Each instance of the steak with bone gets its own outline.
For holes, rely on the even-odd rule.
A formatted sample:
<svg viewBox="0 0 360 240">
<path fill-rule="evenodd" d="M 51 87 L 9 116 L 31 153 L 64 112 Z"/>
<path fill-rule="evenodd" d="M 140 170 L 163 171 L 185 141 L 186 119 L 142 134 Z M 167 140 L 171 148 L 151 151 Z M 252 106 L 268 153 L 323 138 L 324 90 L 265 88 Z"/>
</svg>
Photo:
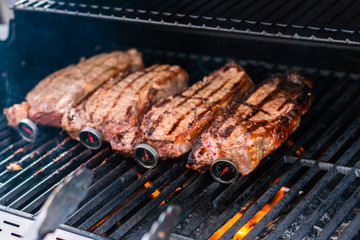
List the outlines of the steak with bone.
<svg viewBox="0 0 360 240">
<path fill-rule="evenodd" d="M 78 134 L 84 126 L 94 128 L 101 133 L 105 141 L 110 141 L 114 135 L 122 134 L 129 131 L 136 132 L 140 125 L 144 115 L 159 99 L 167 97 L 173 94 L 178 93 L 187 88 L 188 75 L 180 66 L 160 65 L 154 65 L 148 68 L 125 76 L 121 74 L 117 77 L 112 79 L 107 83 L 101 87 L 79 105 L 66 113 L 63 118 L 62 125 L 63 129 L 67 131 L 72 138 L 79 139 Z"/>
<path fill-rule="evenodd" d="M 130 49 L 125 52 L 117 51 L 97 55 L 85 60 L 80 61 L 78 64 L 69 66 L 53 73 L 38 83 L 26 96 L 26 102 L 22 102 L 4 110 L 9 126 L 16 127 L 22 118 L 28 118 L 37 124 L 49 126 L 60 127 L 62 117 L 64 113 L 81 102 L 85 98 L 96 90 L 100 86 L 106 82 L 112 77 L 116 76 L 121 72 L 135 71 L 142 68 L 143 66 L 141 53 L 134 49 Z"/>
<path fill-rule="evenodd" d="M 189 151 L 197 138 L 212 122 L 218 115 L 233 99 L 235 95 L 243 93 L 253 86 L 252 82 L 240 65 L 232 61 L 222 68 L 205 77 L 202 81 L 198 82 L 180 94 L 163 99 L 153 107 L 145 116 L 140 129 L 142 134 L 128 134 L 125 136 L 116 136 L 112 142 L 113 149 L 124 153 L 131 154 L 135 146 L 140 143 L 145 143 L 156 149 L 160 158 L 175 158 Z M 121 140 L 126 138 L 126 142 Z"/>
<path fill-rule="evenodd" d="M 279 147 L 298 126 L 302 115 L 306 113 L 310 106 L 312 100 L 311 83 L 294 72 L 287 72 L 289 73 L 275 75 L 266 80 L 251 91 L 240 101 L 235 101 L 229 105 L 219 117 L 215 120 L 210 128 L 205 131 L 195 143 L 189 156 L 188 163 L 192 169 L 202 172 L 210 168 L 213 162 L 219 158 L 223 157 L 232 159 L 238 165 L 240 174 L 246 175 L 255 169 L 263 158 Z"/>
</svg>

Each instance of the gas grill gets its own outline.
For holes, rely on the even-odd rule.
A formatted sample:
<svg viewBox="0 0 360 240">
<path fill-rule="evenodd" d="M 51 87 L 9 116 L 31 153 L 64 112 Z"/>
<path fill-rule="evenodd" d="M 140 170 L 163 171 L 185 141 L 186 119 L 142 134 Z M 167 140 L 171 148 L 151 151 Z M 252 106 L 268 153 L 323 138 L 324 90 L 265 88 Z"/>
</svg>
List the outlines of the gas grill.
<svg viewBox="0 0 360 240">
<path fill-rule="evenodd" d="M 52 234 L 45 239 L 139 239 L 150 230 L 151 226 L 170 205 L 181 207 L 181 211 L 171 235 L 173 239 L 359 239 L 360 219 L 360 76 L 358 65 L 360 37 L 358 30 L 360 5 L 357 1 L 249 1 L 169 1 L 157 0 L 147 4 L 136 1 L 119 2 L 114 0 L 103 2 L 92 0 L 55 1 L 43 0 L 20 0 L 14 5 L 15 19 L 11 21 L 9 39 L 0 43 L 0 79 L 3 108 L 22 101 L 27 92 L 41 79 L 57 69 L 76 62 L 81 57 L 118 49 L 136 47 L 142 52 L 146 66 L 156 63 L 178 64 L 188 71 L 191 85 L 230 60 L 237 60 L 257 84 L 273 73 L 294 69 L 314 82 L 316 97 L 308 113 L 302 118 L 300 126 L 280 148 L 269 156 L 249 175 L 240 177 L 232 184 L 226 185 L 214 181 L 209 172 L 200 174 L 186 167 L 186 156 L 163 162 L 153 169 L 145 169 L 105 145 L 99 150 L 87 149 L 60 129 L 41 128 L 38 140 L 33 143 L 26 142 L 12 129 L 8 127 L 4 115 L 0 117 L 0 239 L 19 239 L 24 235 L 53 189 L 66 177 L 82 167 L 93 170 L 93 180 L 86 197 L 75 212 Z"/>
</svg>

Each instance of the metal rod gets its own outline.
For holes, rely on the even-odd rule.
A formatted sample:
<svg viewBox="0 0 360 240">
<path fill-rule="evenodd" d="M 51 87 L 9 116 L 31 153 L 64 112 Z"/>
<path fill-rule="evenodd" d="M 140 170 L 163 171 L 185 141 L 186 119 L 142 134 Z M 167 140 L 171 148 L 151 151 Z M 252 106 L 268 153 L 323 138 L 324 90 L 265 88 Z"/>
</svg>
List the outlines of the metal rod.
<svg viewBox="0 0 360 240">
<path fill-rule="evenodd" d="M 328 222 L 324 228 L 319 234 L 317 237 L 317 240 L 325 240 L 329 239 L 332 232 L 337 228 L 338 228 L 341 223 L 344 219 L 344 218 L 348 216 L 352 209 L 354 209 L 356 204 L 360 199 L 360 187 L 358 187 L 358 188 L 340 209 L 336 211 L 336 215 Z M 359 220 L 357 229 L 360 229 L 360 222 Z M 354 222 L 355 218 L 353 221 L 350 222 Z M 348 238 L 351 239 L 353 238 Z"/>
<path fill-rule="evenodd" d="M 319 219 L 328 209 L 340 196 L 345 190 L 348 185 L 356 178 L 355 174 L 351 174 L 344 179 L 336 186 L 334 190 L 330 192 L 326 200 L 317 208 L 312 213 L 303 223 L 300 227 L 300 229 L 295 232 L 293 238 L 295 240 L 299 240 L 303 238 L 307 233 L 316 223 Z"/>
<path fill-rule="evenodd" d="M 340 240 L 345 240 L 352 239 L 356 236 L 358 236 L 358 234 L 360 227 L 360 212 L 358 209 L 358 211 L 355 218 L 352 220 L 350 224 L 341 235 L 339 239 Z"/>
<path fill-rule="evenodd" d="M 137 223 L 156 207 L 163 201 L 164 201 L 166 197 L 178 188 L 183 183 L 190 177 L 189 170 L 182 173 L 175 179 L 163 190 L 162 190 L 158 196 L 149 202 L 149 203 L 142 207 L 142 209 L 136 213 L 129 219 L 123 224 L 114 232 L 108 237 L 113 238 L 119 238 L 123 237 L 125 233 L 131 229 Z"/>
</svg>

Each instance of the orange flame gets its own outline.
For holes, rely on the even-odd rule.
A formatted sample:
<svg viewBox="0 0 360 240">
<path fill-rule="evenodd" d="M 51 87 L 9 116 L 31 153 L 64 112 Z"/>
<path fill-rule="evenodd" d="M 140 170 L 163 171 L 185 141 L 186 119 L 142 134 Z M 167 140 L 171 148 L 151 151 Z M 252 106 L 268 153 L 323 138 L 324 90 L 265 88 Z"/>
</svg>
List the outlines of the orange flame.
<svg viewBox="0 0 360 240">
<path fill-rule="evenodd" d="M 160 194 L 160 192 L 157 188 L 151 195 L 153 199 L 154 198 Z M 146 188 L 148 188 L 152 183 L 148 181 L 144 184 L 145 189 Z M 140 178 L 142 175 L 139 173 L 137 173 L 137 176 Z"/>
<path fill-rule="evenodd" d="M 239 240 L 245 237 L 258 222 L 262 219 L 279 200 L 284 196 L 285 192 L 284 190 L 280 189 L 275 195 L 268 203 L 264 205 L 262 209 L 255 214 L 253 218 L 248 221 L 234 236 L 233 240 Z M 236 221 L 238 221 L 243 214 L 243 211 L 242 211 L 238 213 L 232 218 L 224 225 L 214 234 L 208 239 L 210 240 L 214 240 L 218 239 L 230 228 L 234 225 Z"/>
</svg>

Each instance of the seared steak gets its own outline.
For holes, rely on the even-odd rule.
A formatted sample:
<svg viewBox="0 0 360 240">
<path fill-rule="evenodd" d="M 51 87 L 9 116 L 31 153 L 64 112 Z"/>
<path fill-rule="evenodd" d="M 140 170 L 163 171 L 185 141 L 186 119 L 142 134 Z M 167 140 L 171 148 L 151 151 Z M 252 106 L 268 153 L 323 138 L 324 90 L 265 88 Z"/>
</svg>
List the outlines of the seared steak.
<svg viewBox="0 0 360 240">
<path fill-rule="evenodd" d="M 131 144 L 123 145 L 119 144 L 112 146 L 117 150 L 128 153 L 132 153 L 135 145 L 142 142 L 154 147 L 157 151 L 160 158 L 175 158 L 189 151 L 191 147 L 197 138 L 212 122 L 225 107 L 232 101 L 236 94 L 241 94 L 253 86 L 252 82 L 240 65 L 236 64 L 235 62 L 231 62 L 222 68 L 212 73 L 202 81 L 195 84 L 180 94 L 172 96 L 162 100 L 153 107 L 145 116 L 141 126 L 142 137 L 132 139 L 132 137 L 126 137 Z"/>
<path fill-rule="evenodd" d="M 94 128 L 102 134 L 105 141 L 110 141 L 114 135 L 121 135 L 127 132 L 133 132 L 138 129 L 142 120 L 144 114 L 160 99 L 179 92 L 187 88 L 188 74 L 178 66 L 162 65 L 155 65 L 146 69 L 125 76 L 122 74 L 111 80 L 100 88 L 75 108 L 72 109 L 65 114 L 62 121 L 62 127 L 75 139 L 79 139 L 78 135 L 81 129 L 86 126 Z"/>
<path fill-rule="evenodd" d="M 304 79 L 294 72 L 289 72 L 286 74 L 280 74 L 272 76 L 247 94 L 244 98 L 239 101 L 235 101 L 228 106 L 224 111 L 213 123 L 211 127 L 204 132 L 194 145 L 188 159 L 188 164 L 194 169 L 203 172 L 211 166 L 212 162 L 221 157 L 230 158 L 238 164 L 240 173 L 244 175 L 248 174 L 255 169 L 263 158 L 279 147 L 286 139 L 298 126 L 300 121 L 300 117 L 309 109 L 312 99 L 311 90 L 312 86 L 310 82 Z"/>
<path fill-rule="evenodd" d="M 117 75 L 121 72 L 134 71 L 143 67 L 141 53 L 134 49 L 131 49 L 125 52 L 117 51 L 105 54 L 100 54 L 82 61 L 75 65 L 71 65 L 50 75 L 38 83 L 26 96 L 26 101 L 21 104 L 21 108 L 17 105 L 3 110 L 10 126 L 16 127 L 22 118 L 27 117 L 34 122 L 43 125 L 60 127 L 63 114 L 72 107 L 78 104 L 86 97 L 111 78 Z"/>
</svg>

